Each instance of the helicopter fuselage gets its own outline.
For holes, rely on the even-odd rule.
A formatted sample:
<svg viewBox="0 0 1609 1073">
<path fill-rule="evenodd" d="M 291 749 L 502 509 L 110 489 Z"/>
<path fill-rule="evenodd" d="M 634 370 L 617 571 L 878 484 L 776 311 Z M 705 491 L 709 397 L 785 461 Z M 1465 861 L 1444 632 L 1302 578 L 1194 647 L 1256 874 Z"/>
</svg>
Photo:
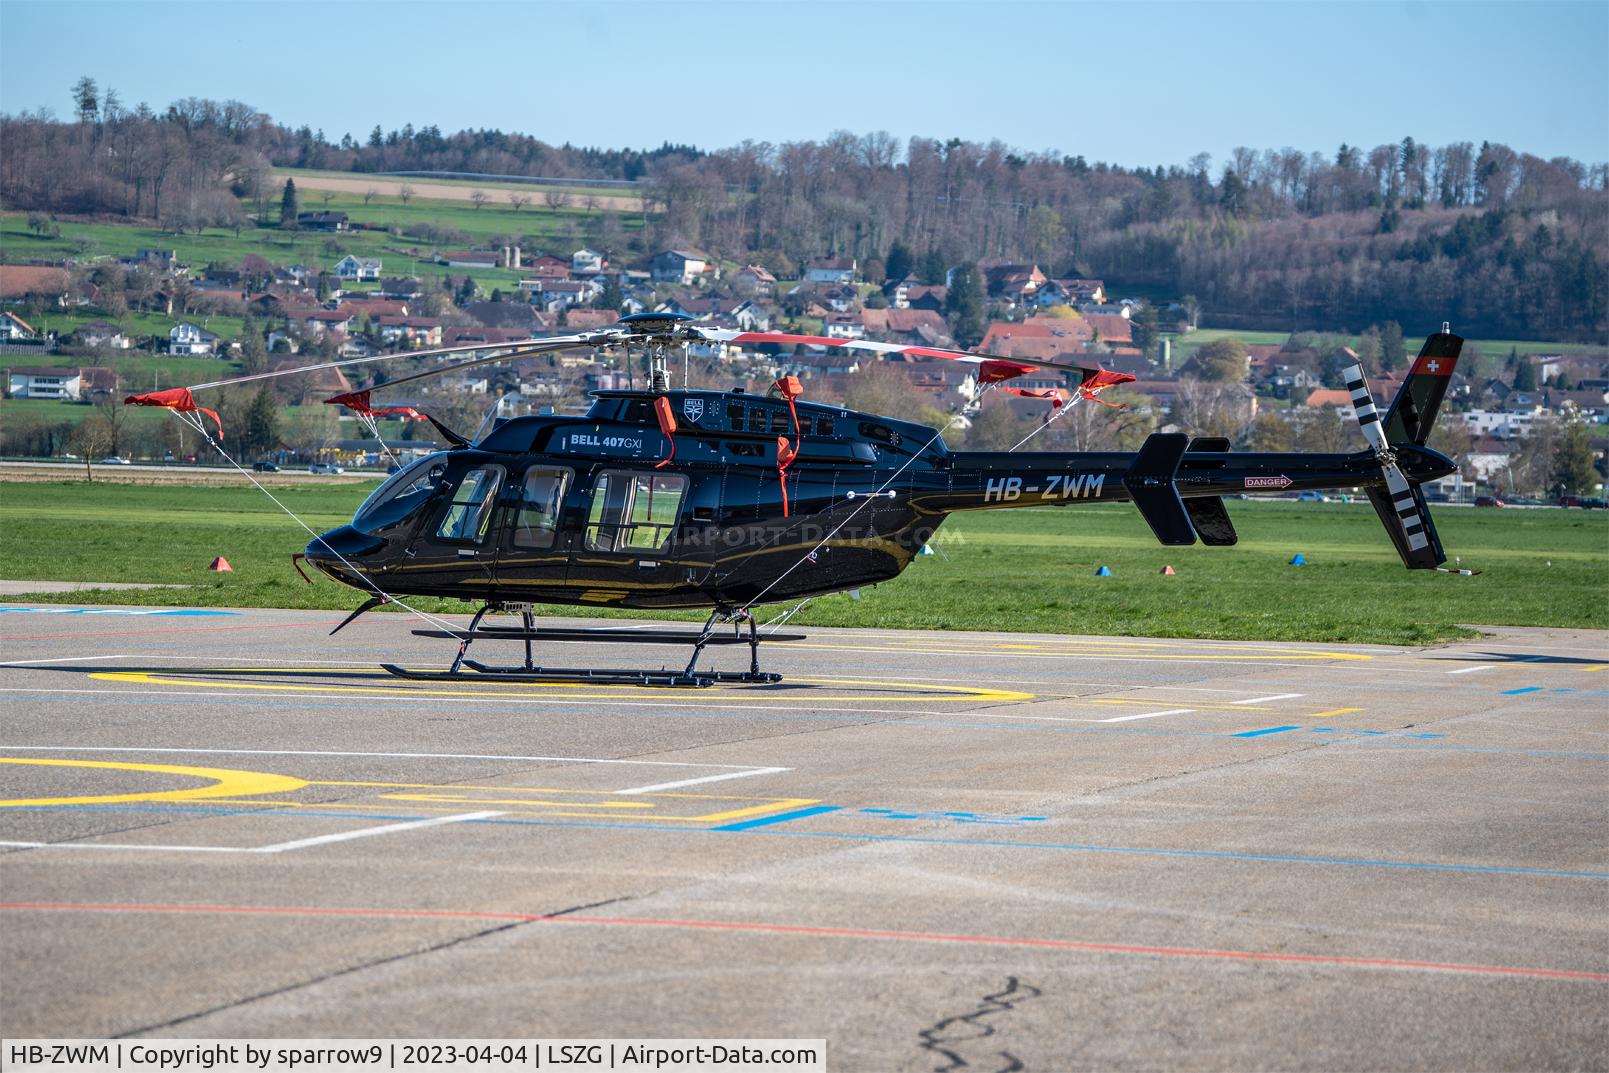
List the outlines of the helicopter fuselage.
<svg viewBox="0 0 1609 1073">
<path fill-rule="evenodd" d="M 1145 474 L 1134 453 L 955 452 L 928 426 L 823 405 L 732 392 L 602 392 L 586 416 L 524 416 L 499 423 L 472 447 L 447 451 L 409 465 L 369 497 L 351 522 L 308 544 L 306 560 L 336 580 L 371 593 L 450 597 L 498 605 L 541 603 L 638 608 L 741 608 L 870 586 L 900 575 L 952 512 L 1136 500 L 1143 507 L 1148 485 L 1172 484 L 1207 543 L 1234 543 L 1220 497 L 1248 493 L 1377 486 L 1383 483 L 1375 454 L 1230 453 L 1223 442 L 1197 440 L 1176 460 L 1167 483 Z M 1451 472 L 1449 460 L 1425 448 L 1407 447 L 1398 460 L 1416 481 Z M 676 422 L 670 435 L 654 410 L 656 398 L 667 400 Z"/>
</svg>

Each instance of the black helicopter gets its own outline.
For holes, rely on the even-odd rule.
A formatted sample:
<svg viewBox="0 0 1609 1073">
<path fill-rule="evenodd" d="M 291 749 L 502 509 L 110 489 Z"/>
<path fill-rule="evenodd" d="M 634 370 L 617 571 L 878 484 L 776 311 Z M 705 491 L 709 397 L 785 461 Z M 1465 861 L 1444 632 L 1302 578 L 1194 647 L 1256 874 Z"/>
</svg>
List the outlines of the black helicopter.
<svg viewBox="0 0 1609 1073">
<path fill-rule="evenodd" d="M 775 682 L 781 676 L 759 671 L 755 607 L 875 585 L 900 575 L 952 512 L 1132 501 L 1163 545 L 1232 545 L 1238 539 L 1222 496 L 1256 492 L 1363 487 L 1408 569 L 1430 569 L 1446 561 L 1419 485 L 1454 472 L 1455 464 L 1425 445 L 1463 343 L 1446 328 L 1428 338 L 1383 420 L 1374 406 L 1360 367 L 1345 374 L 1368 449 L 1352 453 L 1239 453 L 1223 438 L 1155 432 L 1137 452 L 1028 453 L 952 451 L 933 427 L 801 400 L 799 381 L 786 376 L 767 394 L 670 389 L 666 360 L 690 343 L 809 344 L 968 361 L 984 386 L 1047 368 L 1065 374 L 1071 403 L 1133 378 L 1109 371 L 1035 359 L 1027 363 L 952 350 L 779 333 L 716 330 L 668 313 L 642 313 L 591 333 L 497 345 L 494 351 L 385 385 L 560 349 L 610 347 L 640 350 L 651 370 L 645 391 L 599 391 L 585 416 L 542 415 L 497 420 L 472 442 L 433 421 L 453 446 L 398 470 L 363 502 L 350 523 L 316 537 L 297 558 L 370 597 L 334 630 L 397 596 L 449 597 L 482 605 L 467 628 L 414 631 L 461 642 L 447 672 L 385 668 L 405 677 L 454 678 L 468 671 L 505 680 L 575 680 L 702 686 L 718 681 Z M 544 640 L 693 644 L 693 657 L 682 672 L 543 668 L 533 662 L 532 643 Z M 702 631 L 537 629 L 533 604 L 712 611 Z M 468 645 L 479 638 L 524 641 L 524 666 L 492 667 L 466 658 Z M 748 644 L 751 664 L 746 673 L 695 670 L 705 645 Z M 199 409 L 187 388 L 127 399 L 188 412 Z M 373 418 L 369 390 L 326 400 Z M 482 626 L 490 612 L 520 613 L 519 628 Z M 430 352 L 437 355 L 494 350 L 482 345 Z"/>
</svg>

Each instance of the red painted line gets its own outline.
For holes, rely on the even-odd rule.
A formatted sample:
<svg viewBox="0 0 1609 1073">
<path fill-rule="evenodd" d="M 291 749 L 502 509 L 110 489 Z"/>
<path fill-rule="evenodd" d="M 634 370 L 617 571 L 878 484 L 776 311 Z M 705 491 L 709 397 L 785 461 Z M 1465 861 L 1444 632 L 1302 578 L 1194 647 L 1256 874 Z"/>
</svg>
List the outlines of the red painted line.
<svg viewBox="0 0 1609 1073">
<path fill-rule="evenodd" d="M 559 916 L 506 912 L 353 907 L 304 907 L 43 903 L 0 903 L 0 911 L 122 912 L 355 917 L 407 919 L 456 919 L 632 927 L 656 927 L 871 939 L 1029 947 L 1095 952 L 1405 970 L 1432 971 L 1609 982 L 1609 973 L 1568 970 L 1323 955 L 1309 955 L 1089 942 L 1044 938 L 1020 938 L 762 923 L 615 917 Z"/>
<path fill-rule="evenodd" d="M 71 639 L 94 637 L 117 637 L 150 634 L 162 634 L 221 631 L 226 630 L 252 630 L 286 628 L 298 628 L 328 625 L 328 623 L 312 622 L 302 623 L 242 625 L 156 629 L 53 635 L 35 635 L 6 638 L 8 640 Z"/>
</svg>

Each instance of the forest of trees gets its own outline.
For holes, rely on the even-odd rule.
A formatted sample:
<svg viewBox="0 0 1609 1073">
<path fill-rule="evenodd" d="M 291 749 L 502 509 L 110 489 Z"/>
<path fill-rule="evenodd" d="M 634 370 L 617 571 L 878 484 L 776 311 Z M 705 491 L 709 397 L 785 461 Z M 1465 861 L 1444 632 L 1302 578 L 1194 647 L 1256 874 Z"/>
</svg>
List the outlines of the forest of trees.
<svg viewBox="0 0 1609 1073">
<path fill-rule="evenodd" d="M 1609 168 L 1562 158 L 1547 160 L 1495 143 L 1428 146 L 1411 138 L 1367 150 L 1342 144 L 1334 153 L 1239 148 L 1217 166 L 1203 153 L 1180 165 L 1130 168 L 1086 161 L 1083 156 L 1018 152 L 1002 144 L 838 132 L 819 142 L 752 142 L 713 152 L 669 144 L 648 152 L 553 146 L 526 135 L 479 129 L 444 135 L 434 126 L 328 140 L 322 131 L 287 128 L 245 104 L 185 98 L 159 113 L 143 105 L 131 109 L 86 77 L 74 89 L 76 115 L 65 121 L 40 113 L 0 116 L 0 202 L 9 209 L 154 218 L 171 227 L 240 226 L 245 211 L 269 222 L 278 189 L 268 180 L 271 166 L 300 166 L 364 172 L 429 170 L 635 180 L 655 211 L 640 248 L 693 243 L 725 258 L 762 262 L 783 274 L 817 256 L 855 256 L 875 279 L 896 241 L 914 253 L 917 267 L 1002 258 L 1038 263 L 1054 275 L 1100 276 L 1119 294 L 1195 295 L 1213 324 L 1242 327 L 1355 329 L 1392 319 L 1419 330 L 1447 318 L 1470 334 L 1596 340 L 1609 333 Z"/>
</svg>

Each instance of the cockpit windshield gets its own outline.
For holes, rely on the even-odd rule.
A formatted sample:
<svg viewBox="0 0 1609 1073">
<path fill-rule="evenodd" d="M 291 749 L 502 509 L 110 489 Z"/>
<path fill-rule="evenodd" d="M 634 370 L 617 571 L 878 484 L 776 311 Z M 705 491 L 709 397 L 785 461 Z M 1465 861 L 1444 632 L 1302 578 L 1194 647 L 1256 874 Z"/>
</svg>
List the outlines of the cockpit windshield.
<svg viewBox="0 0 1609 1073">
<path fill-rule="evenodd" d="M 447 474 L 447 461 L 444 454 L 435 454 L 420 460 L 397 472 L 373 492 L 357 510 L 352 523 L 353 528 L 369 534 L 391 527 L 407 519 L 428 502 Z"/>
</svg>

